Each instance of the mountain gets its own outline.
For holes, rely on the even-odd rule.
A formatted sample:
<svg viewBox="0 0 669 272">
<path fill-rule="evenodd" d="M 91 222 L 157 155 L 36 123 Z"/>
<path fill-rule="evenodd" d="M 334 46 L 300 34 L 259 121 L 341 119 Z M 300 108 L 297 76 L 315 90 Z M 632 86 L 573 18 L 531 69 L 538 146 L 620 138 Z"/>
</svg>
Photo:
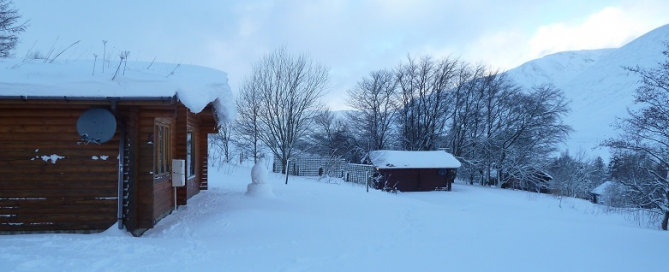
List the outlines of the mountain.
<svg viewBox="0 0 669 272">
<path fill-rule="evenodd" d="M 594 156 L 600 156 L 606 160 L 610 157 L 609 150 L 597 146 L 604 140 L 615 136 L 619 133 L 612 126 L 618 118 L 628 117 L 627 108 L 635 108 L 634 99 L 635 90 L 639 85 L 639 78 L 636 74 L 628 72 L 624 67 L 637 66 L 644 68 L 655 68 L 665 57 L 662 53 L 666 48 L 662 42 L 669 42 L 669 25 L 665 25 L 646 34 L 617 49 L 607 49 L 563 52 L 550 55 L 523 64 L 506 72 L 509 77 L 517 82 L 520 86 L 528 88 L 542 84 L 550 83 L 563 90 L 570 103 L 571 112 L 564 121 L 574 129 L 564 147 L 572 152 L 583 150 Z"/>
</svg>

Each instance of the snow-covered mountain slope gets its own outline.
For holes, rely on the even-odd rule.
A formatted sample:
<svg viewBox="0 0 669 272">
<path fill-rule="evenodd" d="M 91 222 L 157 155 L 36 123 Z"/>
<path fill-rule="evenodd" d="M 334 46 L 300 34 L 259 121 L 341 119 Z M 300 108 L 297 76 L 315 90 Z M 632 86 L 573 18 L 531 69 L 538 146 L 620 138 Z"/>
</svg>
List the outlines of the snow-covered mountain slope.
<svg viewBox="0 0 669 272">
<path fill-rule="evenodd" d="M 627 71 L 622 67 L 638 66 L 645 68 L 656 67 L 659 62 L 663 61 L 662 51 L 666 49 L 663 42 L 669 42 L 669 25 L 665 25 L 650 32 L 617 49 L 607 49 L 556 53 L 524 64 L 507 72 L 508 76 L 524 87 L 531 87 L 539 84 L 550 83 L 563 90 L 566 96 L 571 102 L 570 106 L 572 110 L 565 121 L 575 130 L 566 144 L 566 148 L 572 151 L 584 150 L 593 155 L 601 156 L 606 160 L 610 155 L 607 149 L 597 147 L 602 141 L 617 135 L 618 131 L 612 127 L 618 117 L 627 117 L 627 108 L 634 108 L 634 96 L 635 90 L 639 85 L 637 75 Z"/>
<path fill-rule="evenodd" d="M 568 51 L 556 53 L 525 63 L 518 67 L 508 71 L 508 75 L 512 77 L 519 84 L 525 87 L 529 87 L 549 83 L 555 84 L 559 82 L 566 82 L 596 63 L 600 58 L 607 55 L 617 49 L 600 49 L 598 50 Z"/>
</svg>

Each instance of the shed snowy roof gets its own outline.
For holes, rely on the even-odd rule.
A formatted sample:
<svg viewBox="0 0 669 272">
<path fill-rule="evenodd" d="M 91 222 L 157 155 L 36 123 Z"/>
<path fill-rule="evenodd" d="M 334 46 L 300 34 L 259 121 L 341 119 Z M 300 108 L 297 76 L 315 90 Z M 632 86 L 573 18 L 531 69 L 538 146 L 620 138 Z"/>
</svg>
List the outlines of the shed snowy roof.
<svg viewBox="0 0 669 272">
<path fill-rule="evenodd" d="M 379 150 L 375 151 L 371 151 L 369 157 L 373 164 L 380 169 L 417 169 L 426 168 L 430 169 L 443 168 L 459 168 L 462 164 L 452 155 L 444 151 L 402 151 Z"/>
<path fill-rule="evenodd" d="M 236 113 L 232 93 L 228 84 L 227 74 L 218 70 L 192 65 L 142 62 L 128 62 L 119 66 L 119 59 L 103 64 L 101 60 L 48 61 L 35 59 L 30 60 L 16 59 L 0 59 L 0 97 L 21 97 L 28 100 L 32 97 L 52 98 L 156 98 L 175 97 L 194 113 L 200 113 L 209 103 L 213 103 L 218 120 L 229 121 L 234 119 Z"/>
<path fill-rule="evenodd" d="M 606 194 L 607 189 L 615 184 L 611 181 L 606 181 L 589 192 L 593 193 L 591 194 L 602 195 Z"/>
</svg>

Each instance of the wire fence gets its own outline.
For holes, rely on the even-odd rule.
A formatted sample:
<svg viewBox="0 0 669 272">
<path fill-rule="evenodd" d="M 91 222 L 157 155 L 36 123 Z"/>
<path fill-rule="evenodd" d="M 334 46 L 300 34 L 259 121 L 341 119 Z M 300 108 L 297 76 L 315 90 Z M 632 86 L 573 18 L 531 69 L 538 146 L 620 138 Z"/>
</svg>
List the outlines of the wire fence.
<svg viewBox="0 0 669 272">
<path fill-rule="evenodd" d="M 322 176 L 326 174 L 330 177 L 335 178 L 340 178 L 345 181 L 364 185 L 366 183 L 376 170 L 373 165 L 347 163 L 342 159 L 312 158 L 296 158 L 288 161 L 288 174 L 296 176 Z M 278 158 L 275 158 L 273 165 L 273 172 L 280 173 L 284 171 L 285 167 Z"/>
<path fill-rule="evenodd" d="M 346 166 L 346 173 L 344 177 L 343 176 L 344 181 L 351 182 L 359 184 L 366 184 L 369 180 L 369 179 L 373 174 L 376 171 L 373 165 L 357 164 L 348 163 Z"/>
</svg>

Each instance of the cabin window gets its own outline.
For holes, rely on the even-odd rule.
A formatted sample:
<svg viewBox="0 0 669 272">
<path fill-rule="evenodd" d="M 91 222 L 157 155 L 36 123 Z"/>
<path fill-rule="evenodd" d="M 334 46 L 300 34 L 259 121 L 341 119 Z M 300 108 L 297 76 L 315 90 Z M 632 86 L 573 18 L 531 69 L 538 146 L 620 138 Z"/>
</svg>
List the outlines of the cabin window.
<svg viewBox="0 0 669 272">
<path fill-rule="evenodd" d="M 171 128 L 169 123 L 157 122 L 155 123 L 154 132 L 155 137 L 154 146 L 154 175 L 164 175 L 170 173 L 171 150 L 170 143 Z"/>
<path fill-rule="evenodd" d="M 192 132 L 188 132 L 187 137 L 187 153 L 186 162 L 188 170 L 188 178 L 193 178 L 195 175 L 195 145 L 193 141 L 193 134 Z"/>
</svg>

